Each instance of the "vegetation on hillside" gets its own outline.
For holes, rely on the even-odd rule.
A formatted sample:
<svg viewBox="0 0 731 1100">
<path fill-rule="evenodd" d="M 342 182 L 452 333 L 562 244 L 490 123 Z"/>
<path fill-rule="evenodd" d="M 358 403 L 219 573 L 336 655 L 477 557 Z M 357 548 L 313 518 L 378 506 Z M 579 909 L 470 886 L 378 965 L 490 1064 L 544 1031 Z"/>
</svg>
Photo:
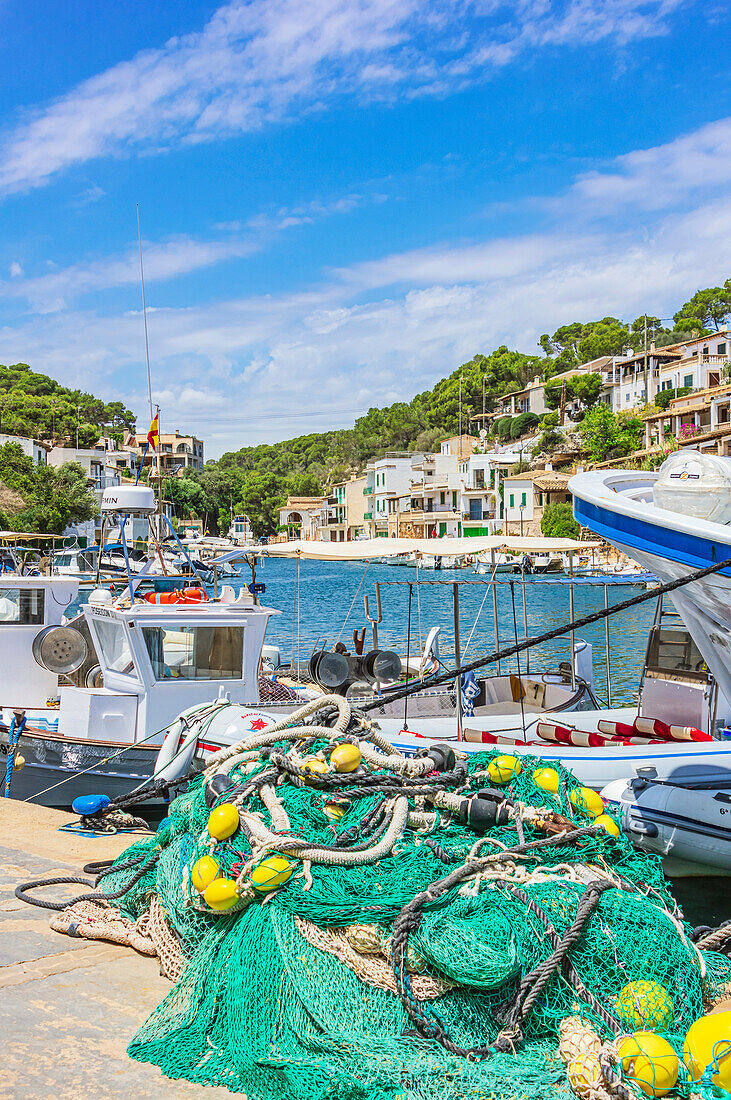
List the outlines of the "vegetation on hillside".
<svg viewBox="0 0 731 1100">
<path fill-rule="evenodd" d="M 572 506 L 569 502 L 557 502 L 546 505 L 541 520 L 541 533 L 548 538 L 578 538 L 580 531 L 579 525 L 574 518 Z"/>
<path fill-rule="evenodd" d="M 370 408 L 351 428 L 304 435 L 281 443 L 244 447 L 207 463 L 205 468 L 165 482 L 164 490 L 180 519 L 199 516 L 210 531 L 227 530 L 231 515 L 247 513 L 256 536 L 274 534 L 278 525 L 278 510 L 288 495 L 319 495 L 327 485 L 362 471 L 368 461 L 390 450 L 431 451 L 440 439 L 475 427 L 469 418 L 492 412 L 501 398 L 524 388 L 534 377 L 545 379 L 602 356 L 620 354 L 628 347 L 638 351 L 654 342 L 659 347 L 718 330 L 731 314 L 731 278 L 721 286 L 697 291 L 674 315 L 672 328 L 653 316 L 640 316 L 629 322 L 609 316 L 590 322 L 573 322 L 540 337 L 538 354 L 529 354 L 501 346 L 488 355 L 477 354 L 429 390 L 385 408 Z M 105 403 L 90 395 L 66 388 L 23 364 L 0 368 L 0 412 L 3 432 L 75 442 L 77 426 L 79 445 L 92 445 L 103 430 L 113 435 L 134 426 L 134 418 L 121 402 Z M 642 422 L 635 416 L 615 416 L 597 401 L 601 385 L 599 375 L 590 374 L 566 380 L 566 397 L 582 420 L 580 430 L 587 452 L 597 461 L 626 454 L 640 444 Z M 514 440 L 539 426 L 533 413 L 495 420 L 491 429 L 500 442 Z M 542 418 L 538 449 L 550 453 L 566 440 L 554 411 Z M 557 409 L 561 399 L 561 381 L 546 387 L 548 409 Z"/>
<path fill-rule="evenodd" d="M 21 363 L 9 366 L 0 366 L 0 431 L 6 434 L 25 436 L 51 442 L 60 442 L 75 446 L 78 432 L 78 446 L 83 447 L 93 446 L 104 432 L 121 440 L 124 429 L 135 430 L 135 416 L 119 401 L 106 403 L 90 394 L 65 387 L 46 375 L 32 370 L 28 365 Z"/>
<path fill-rule="evenodd" d="M 0 448 L 0 527 L 9 530 L 61 534 L 68 525 L 90 519 L 97 513 L 97 505 L 93 493 L 88 489 L 85 472 L 79 463 L 69 462 L 55 468 L 44 464 L 36 465 L 17 443 L 8 443 Z"/>
</svg>

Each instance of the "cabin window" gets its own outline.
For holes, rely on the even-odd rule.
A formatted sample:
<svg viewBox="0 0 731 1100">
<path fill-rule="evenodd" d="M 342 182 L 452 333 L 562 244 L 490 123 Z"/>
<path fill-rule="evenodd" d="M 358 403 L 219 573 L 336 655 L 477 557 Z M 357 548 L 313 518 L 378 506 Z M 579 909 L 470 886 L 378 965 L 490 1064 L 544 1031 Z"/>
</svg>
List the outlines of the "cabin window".
<svg viewBox="0 0 731 1100">
<path fill-rule="evenodd" d="M 44 621 L 44 589 L 26 589 L 3 587 L 0 591 L 0 621 L 7 623 L 16 623 L 20 625 L 42 625 Z"/>
<path fill-rule="evenodd" d="M 125 675 L 136 675 L 131 651 L 125 629 L 122 622 L 94 617 L 93 622 L 95 632 L 98 637 L 100 646 L 102 663 L 107 670 Z"/>
<path fill-rule="evenodd" d="M 243 626 L 191 626 L 177 624 L 175 629 L 158 626 L 143 626 L 143 635 L 156 680 L 196 680 L 243 679 Z"/>
</svg>

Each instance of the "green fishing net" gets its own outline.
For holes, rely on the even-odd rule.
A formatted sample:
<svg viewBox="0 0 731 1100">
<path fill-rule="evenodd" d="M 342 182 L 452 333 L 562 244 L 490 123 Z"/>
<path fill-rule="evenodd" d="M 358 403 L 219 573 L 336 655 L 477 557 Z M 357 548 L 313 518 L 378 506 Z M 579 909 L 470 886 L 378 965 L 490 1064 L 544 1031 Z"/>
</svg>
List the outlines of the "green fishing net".
<svg viewBox="0 0 731 1100">
<path fill-rule="evenodd" d="M 212 853 L 225 875 L 235 878 L 252 854 L 244 829 L 214 845 L 205 829 L 210 811 L 201 779 L 174 801 L 156 837 L 129 848 L 118 863 L 142 856 L 160 856 L 119 902 L 128 917 L 139 918 L 155 893 L 187 960 L 182 977 L 135 1035 L 128 1049 L 133 1058 L 156 1064 L 169 1077 L 225 1087 L 252 1100 L 512 1100 L 564 1100 L 573 1095 L 557 1052 L 560 1021 L 578 1011 L 605 1039 L 610 1037 L 605 1018 L 580 996 L 564 965 L 557 968 L 522 1023 L 522 1036 L 514 1049 L 475 1059 L 456 1054 L 423 1033 L 384 974 L 391 973 L 393 924 L 405 905 L 468 860 L 478 839 L 480 857 L 547 836 L 542 819 L 496 825 L 480 836 L 455 814 L 441 811 L 429 826 L 407 826 L 388 855 L 353 867 L 291 859 L 295 872 L 278 891 L 256 897 L 241 911 L 213 913 L 190 883 L 191 869 L 200 857 Z M 631 1011 L 651 1011 L 660 997 L 663 1018 L 653 1022 L 679 1051 L 687 1029 L 731 983 L 731 967 L 723 956 L 699 953 L 665 884 L 659 859 L 635 852 L 626 838 L 604 832 L 528 852 L 480 879 L 472 878 L 423 903 L 408 943 L 406 987 L 415 994 L 419 980 L 433 982 L 432 994 L 417 1001 L 420 1013 L 460 1048 L 482 1047 L 498 1039 L 521 982 L 554 952 L 549 928 L 560 938 L 574 920 L 588 881 L 611 878 L 568 954 L 574 973 L 601 1006 L 630 1032 L 643 1024 Z M 349 798 L 348 787 L 323 791 L 282 774 L 275 791 L 290 820 L 285 834 L 330 847 L 338 837 L 350 837 L 341 850 L 371 843 L 364 823 L 373 822 L 388 795 L 376 789 Z M 521 774 L 501 789 L 513 804 L 544 808 L 543 819 L 560 813 L 578 828 L 592 824 L 568 799 L 578 782 L 560 767 L 557 794 L 537 786 L 532 775 L 542 762 L 523 756 Z M 492 786 L 485 770 L 495 752 L 472 755 L 459 788 L 461 799 Z M 271 827 L 271 816 L 255 791 L 241 805 Z M 231 771 L 233 784 L 246 784 L 269 764 L 266 756 L 252 769 Z M 120 889 L 131 875 L 126 868 L 106 879 L 104 890 Z M 629 1013 L 624 1021 L 617 1000 L 632 982 Z M 422 814 L 432 808 L 419 795 L 409 798 L 410 808 Z M 357 964 L 334 945 L 356 942 Z M 327 747 L 324 740 L 308 747 L 310 754 Z M 287 753 L 291 741 L 273 747 Z M 336 797 L 339 819 L 331 812 Z"/>
</svg>

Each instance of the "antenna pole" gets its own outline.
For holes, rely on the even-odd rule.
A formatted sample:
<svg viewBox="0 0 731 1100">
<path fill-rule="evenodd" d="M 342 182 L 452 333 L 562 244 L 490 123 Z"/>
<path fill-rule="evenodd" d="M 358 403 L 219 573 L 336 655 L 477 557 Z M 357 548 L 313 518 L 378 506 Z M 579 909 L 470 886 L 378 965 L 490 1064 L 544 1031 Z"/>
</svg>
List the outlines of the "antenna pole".
<svg viewBox="0 0 731 1100">
<path fill-rule="evenodd" d="M 149 350 L 148 331 L 146 315 L 146 305 L 141 234 L 140 213 L 139 202 L 137 205 L 138 240 L 140 265 L 142 297 L 145 341 L 146 359 L 148 391 L 149 409 L 151 422 L 154 416 L 151 389 L 150 363 Z"/>
</svg>

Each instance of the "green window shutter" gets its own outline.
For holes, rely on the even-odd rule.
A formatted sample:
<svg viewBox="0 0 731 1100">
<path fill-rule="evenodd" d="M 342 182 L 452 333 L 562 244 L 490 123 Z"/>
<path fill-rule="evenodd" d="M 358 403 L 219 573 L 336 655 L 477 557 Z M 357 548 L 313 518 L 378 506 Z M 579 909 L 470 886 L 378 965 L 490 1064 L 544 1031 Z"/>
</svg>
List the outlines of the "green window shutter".
<svg viewBox="0 0 731 1100">
<path fill-rule="evenodd" d="M 525 507 L 526 505 L 526 493 L 522 493 L 521 496 L 521 506 Z"/>
<path fill-rule="evenodd" d="M 510 507 L 513 508 L 514 506 L 514 495 L 512 492 L 509 497 L 509 499 Z"/>
<path fill-rule="evenodd" d="M 443 492 L 440 492 L 440 503 L 443 504 L 445 503 L 445 492 L 441 491 Z"/>
<path fill-rule="evenodd" d="M 440 523 L 439 526 L 439 535 L 441 536 L 446 534 L 446 523 Z"/>
<path fill-rule="evenodd" d="M 452 494 L 452 505 L 456 510 L 457 504 L 457 491 L 453 489 Z"/>
</svg>

